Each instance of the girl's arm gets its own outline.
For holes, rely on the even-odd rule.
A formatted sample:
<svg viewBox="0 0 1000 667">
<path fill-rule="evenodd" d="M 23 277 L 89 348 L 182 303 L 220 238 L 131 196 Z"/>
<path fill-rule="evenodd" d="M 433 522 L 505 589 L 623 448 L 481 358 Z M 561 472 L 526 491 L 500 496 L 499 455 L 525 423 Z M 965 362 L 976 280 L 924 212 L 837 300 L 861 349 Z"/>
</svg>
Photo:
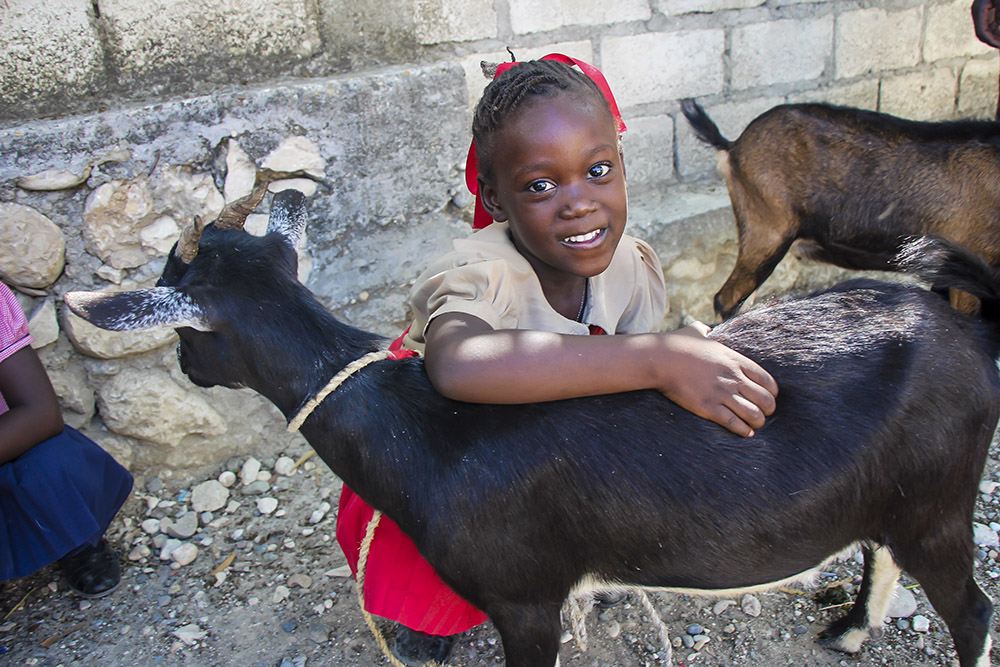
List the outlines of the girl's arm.
<svg viewBox="0 0 1000 667">
<path fill-rule="evenodd" d="M 711 420 L 739 435 L 750 436 L 774 410 L 778 387 L 772 377 L 754 362 L 719 343 L 706 338 L 704 325 L 674 332 L 601 336 L 568 335 L 528 330 L 494 330 L 477 317 L 452 312 L 433 319 L 426 333 L 425 363 L 429 377 L 437 390 L 452 399 L 483 403 L 527 403 L 654 388 L 692 413 Z"/>
<path fill-rule="evenodd" d="M 41 442 L 60 433 L 64 425 L 57 398 L 45 369 L 32 347 L 24 347 L 0 363 L 0 392 L 11 410 L 0 415 L 0 463 L 6 463 Z"/>
</svg>

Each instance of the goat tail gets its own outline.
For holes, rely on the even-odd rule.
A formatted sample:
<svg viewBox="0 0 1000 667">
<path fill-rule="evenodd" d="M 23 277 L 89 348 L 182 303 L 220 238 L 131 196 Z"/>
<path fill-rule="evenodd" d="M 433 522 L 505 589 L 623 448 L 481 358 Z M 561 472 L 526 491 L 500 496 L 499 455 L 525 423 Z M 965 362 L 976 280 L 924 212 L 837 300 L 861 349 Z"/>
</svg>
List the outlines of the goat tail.
<svg viewBox="0 0 1000 667">
<path fill-rule="evenodd" d="M 703 142 L 721 151 L 728 151 L 732 146 L 732 142 L 724 137 L 715 123 L 695 100 L 691 98 L 681 100 L 681 111 L 688 121 L 697 137 Z"/>
<path fill-rule="evenodd" d="M 981 315 L 985 319 L 1000 325 L 1000 270 L 992 266 L 979 254 L 957 243 L 933 235 L 908 238 L 893 262 L 901 271 L 912 274 L 929 284 L 933 292 L 946 293 L 950 290 L 963 290 L 980 300 L 982 305 Z"/>
</svg>

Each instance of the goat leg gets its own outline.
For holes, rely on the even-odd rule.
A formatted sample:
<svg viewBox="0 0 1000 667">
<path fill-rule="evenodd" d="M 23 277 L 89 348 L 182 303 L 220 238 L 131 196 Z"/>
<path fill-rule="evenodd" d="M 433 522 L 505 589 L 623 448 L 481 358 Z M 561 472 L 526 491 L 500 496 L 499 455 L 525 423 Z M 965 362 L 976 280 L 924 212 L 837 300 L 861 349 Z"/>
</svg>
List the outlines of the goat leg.
<svg viewBox="0 0 1000 667">
<path fill-rule="evenodd" d="M 491 608 L 488 613 L 501 637 L 504 650 L 506 667 L 557 667 L 561 630 L 561 603 L 525 604 L 521 605 L 504 603 L 500 608 Z"/>
</svg>

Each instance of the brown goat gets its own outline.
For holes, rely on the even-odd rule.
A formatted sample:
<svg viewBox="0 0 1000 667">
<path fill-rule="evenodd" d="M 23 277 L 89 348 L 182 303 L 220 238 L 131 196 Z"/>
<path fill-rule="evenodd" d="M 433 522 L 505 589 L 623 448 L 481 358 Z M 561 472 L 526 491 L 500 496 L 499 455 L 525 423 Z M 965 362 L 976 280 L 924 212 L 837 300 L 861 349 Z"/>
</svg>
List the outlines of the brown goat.
<svg viewBox="0 0 1000 667">
<path fill-rule="evenodd" d="M 895 270 L 891 262 L 907 238 L 923 235 L 939 236 L 979 252 L 993 267 L 1000 266 L 1000 123 L 992 121 L 916 122 L 866 110 L 820 104 L 778 105 L 754 119 L 736 141 L 728 141 L 698 103 L 684 99 L 681 109 L 699 138 L 720 151 L 718 166 L 727 183 L 738 230 L 739 251 L 736 265 L 713 302 L 718 315 L 727 319 L 764 282 L 795 240 L 810 257 L 851 269 Z M 967 313 L 978 305 L 973 298 L 954 298 L 952 303 Z"/>
</svg>

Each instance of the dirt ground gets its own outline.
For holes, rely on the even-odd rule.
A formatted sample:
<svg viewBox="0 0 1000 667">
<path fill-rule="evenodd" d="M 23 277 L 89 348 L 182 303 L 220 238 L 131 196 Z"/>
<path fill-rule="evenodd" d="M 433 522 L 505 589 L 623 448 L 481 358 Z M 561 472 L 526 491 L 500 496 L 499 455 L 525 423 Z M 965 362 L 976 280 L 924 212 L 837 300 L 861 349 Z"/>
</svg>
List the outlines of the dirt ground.
<svg viewBox="0 0 1000 667">
<path fill-rule="evenodd" d="M 0 584 L 0 665 L 202 666 L 295 667 L 318 665 L 366 666 L 387 664 L 362 618 L 332 528 L 340 483 L 324 465 L 311 458 L 289 474 L 270 473 L 277 461 L 262 456 L 264 491 L 255 496 L 238 481 L 232 486 L 226 508 L 200 516 L 198 531 L 185 541 L 198 547 L 197 557 L 187 565 L 160 559 L 160 545 L 168 536 L 147 533 L 151 519 L 178 518 L 190 511 L 190 489 L 228 469 L 239 474 L 242 461 L 234 460 L 193 480 L 143 479 L 108 532 L 109 539 L 122 553 L 123 580 L 120 589 L 102 600 L 83 600 L 66 590 L 54 566 L 22 579 Z M 918 607 L 912 617 L 891 620 L 882 637 L 867 641 L 861 653 L 851 656 L 824 649 L 815 641 L 818 633 L 844 610 L 844 591 L 860 580 L 861 565 L 850 557 L 827 568 L 814 588 L 756 594 L 760 611 L 740 599 L 720 603 L 720 599 L 664 594 L 650 596 L 675 645 L 672 664 L 740 667 L 935 666 L 956 664 L 949 635 L 915 583 L 904 576 L 902 582 L 914 592 Z M 636 597 L 605 611 L 593 610 L 586 617 L 586 651 L 568 622 L 560 655 L 563 667 L 662 665 L 664 654 L 655 626 Z M 495 630 L 487 624 L 462 636 L 449 663 L 457 667 L 477 667 L 502 664 L 502 650 Z M 982 548 L 977 563 L 978 580 L 993 600 L 1000 600 L 1000 549 Z M 1000 522 L 1000 491 L 985 487 L 975 517 L 981 523 Z M 984 480 L 1000 481 L 996 444 Z M 257 503 L 263 497 L 277 500 L 276 510 L 262 514 Z M 1000 652 L 994 651 L 993 665 L 1000 665 Z M 918 632 L 924 618 L 930 622 L 927 630 Z M 295 460 L 304 452 L 287 452 Z"/>
</svg>

